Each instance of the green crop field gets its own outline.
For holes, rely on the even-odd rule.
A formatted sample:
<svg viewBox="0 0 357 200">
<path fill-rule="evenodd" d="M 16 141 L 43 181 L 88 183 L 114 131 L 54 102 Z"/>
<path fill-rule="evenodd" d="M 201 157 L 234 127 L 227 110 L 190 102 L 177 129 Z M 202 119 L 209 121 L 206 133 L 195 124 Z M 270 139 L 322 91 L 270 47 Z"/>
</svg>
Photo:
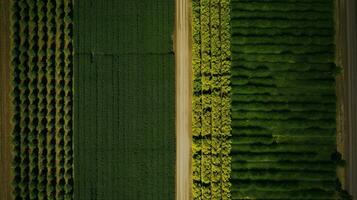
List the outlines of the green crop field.
<svg viewBox="0 0 357 200">
<path fill-rule="evenodd" d="M 339 199 L 348 198 L 340 188 L 336 173 L 336 168 L 341 156 L 336 152 L 336 109 L 335 76 L 337 69 L 334 63 L 334 0 L 317 1 L 292 0 L 288 1 L 270 0 L 233 0 L 231 5 L 232 63 L 232 108 L 232 158 L 231 189 L 232 199 Z"/>
<path fill-rule="evenodd" d="M 7 0 L 1 3 L 1 47 L 0 144 L 0 200 L 17 200 L 172 200 L 187 197 L 198 200 L 263 199 L 328 199 L 349 200 L 353 199 L 343 188 L 353 187 L 353 171 L 343 165 L 353 164 L 353 155 L 337 152 L 337 127 L 350 126 L 345 118 L 349 114 L 342 100 L 351 103 L 338 94 L 349 87 L 335 79 L 342 69 L 335 64 L 336 56 L 340 59 L 340 41 L 345 33 L 338 19 L 334 0 Z M 350 140 L 341 129 L 341 140 Z M 350 148 L 339 142 L 339 149 Z M 185 63 L 192 58 L 192 66 Z M 346 180 L 338 180 L 344 175 Z M 185 131 L 192 125 L 191 131 Z"/>
<path fill-rule="evenodd" d="M 230 141 L 231 132 L 230 107 L 230 69 L 231 61 L 230 42 L 229 17 L 230 4 L 229 0 L 194 0 L 192 3 L 193 12 L 192 16 L 193 48 L 192 52 L 193 60 L 192 64 L 193 68 L 193 86 L 192 133 L 193 137 L 192 141 L 193 145 L 192 149 L 193 191 L 193 199 L 230 199 L 230 184 L 229 180 L 231 167 L 230 165 L 231 159 L 229 154 L 231 146 Z"/>
<path fill-rule="evenodd" d="M 114 199 L 139 200 L 143 199 L 168 200 L 175 198 L 175 77 L 174 57 L 172 50 L 172 38 L 174 23 L 174 0 L 111 0 L 99 1 L 77 0 L 74 9 L 74 142 L 75 200 L 101 199 L 106 200 Z"/>
<path fill-rule="evenodd" d="M 72 122 L 72 45 L 71 34 L 72 28 L 71 13 L 72 2 L 64 0 L 50 1 L 39 0 L 35 1 L 18 0 L 12 1 L 11 10 L 11 59 L 13 84 L 13 130 L 12 134 L 13 142 L 13 199 L 72 199 L 73 191 Z"/>
</svg>

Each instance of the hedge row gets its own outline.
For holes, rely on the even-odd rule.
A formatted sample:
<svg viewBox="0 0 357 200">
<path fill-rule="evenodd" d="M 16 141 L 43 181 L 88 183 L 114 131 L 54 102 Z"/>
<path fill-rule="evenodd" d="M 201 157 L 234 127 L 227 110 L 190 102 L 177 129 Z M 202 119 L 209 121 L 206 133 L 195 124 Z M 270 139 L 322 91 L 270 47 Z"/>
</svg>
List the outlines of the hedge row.
<svg viewBox="0 0 357 200">
<path fill-rule="evenodd" d="M 230 69 L 231 65 L 230 36 L 229 24 L 230 18 L 230 0 L 193 0 L 192 4 L 193 12 L 193 59 L 192 63 L 193 69 L 193 85 L 194 89 L 193 100 L 193 114 L 192 118 L 193 142 L 192 150 L 193 154 L 193 199 L 231 199 L 230 190 L 230 181 L 231 163 L 230 152 L 231 147 L 230 140 L 231 135 L 230 102 Z"/>
<path fill-rule="evenodd" d="M 39 1 L 20 0 L 12 1 L 11 12 L 11 55 L 13 82 L 13 101 L 14 111 L 13 122 L 14 126 L 13 133 L 13 171 L 14 175 L 13 186 L 14 199 L 73 199 L 73 194 L 72 117 L 72 24 L 71 18 L 72 14 L 72 1 L 63 0 Z"/>
<path fill-rule="evenodd" d="M 312 1 L 302 0 L 232 0 L 231 6 L 232 46 L 232 91 L 232 170 L 231 175 L 232 189 L 232 199 L 349 199 L 348 195 L 341 189 L 336 173 L 336 168 L 341 156 L 336 150 L 336 108 L 335 75 L 338 71 L 334 63 L 334 4 L 332 0 L 316 0 Z"/>
</svg>

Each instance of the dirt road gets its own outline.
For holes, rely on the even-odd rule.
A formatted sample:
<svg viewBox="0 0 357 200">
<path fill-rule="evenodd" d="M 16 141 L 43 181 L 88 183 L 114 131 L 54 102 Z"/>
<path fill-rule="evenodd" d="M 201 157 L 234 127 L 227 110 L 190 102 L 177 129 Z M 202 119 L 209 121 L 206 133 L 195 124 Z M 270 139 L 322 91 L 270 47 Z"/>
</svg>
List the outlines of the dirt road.
<svg viewBox="0 0 357 200">
<path fill-rule="evenodd" d="M 11 198 L 11 156 L 11 140 L 10 136 L 11 126 L 11 112 L 10 89 L 10 70 L 9 61 L 10 57 L 9 52 L 10 54 L 9 25 L 9 0 L 2 0 L 0 3 L 0 164 L 0 200 L 10 200 Z"/>
<path fill-rule="evenodd" d="M 357 18 L 356 14 L 357 4 L 353 1 L 340 0 L 342 1 L 336 1 L 336 63 L 343 68 L 342 73 L 336 78 L 337 106 L 338 106 L 337 113 L 337 150 L 342 153 L 342 157 L 347 161 L 346 167 L 339 167 L 337 172 L 343 188 L 348 190 L 352 196 L 356 199 L 357 193 L 357 175 L 356 171 L 357 161 L 356 134 L 357 126 L 355 122 L 357 117 L 356 114 L 357 107 L 355 106 L 356 98 L 355 90 L 356 92 L 356 70 L 353 69 L 356 66 L 357 60 L 355 56 L 357 51 L 356 46 L 357 42 L 356 40 Z"/>
<path fill-rule="evenodd" d="M 176 200 L 187 200 L 191 198 L 191 120 L 191 96 L 192 92 L 191 79 L 191 70 L 192 72 L 191 63 L 191 20 L 190 15 L 191 5 L 189 0 L 176 0 L 176 16 L 175 39 L 175 46 L 176 74 L 176 152 Z"/>
</svg>

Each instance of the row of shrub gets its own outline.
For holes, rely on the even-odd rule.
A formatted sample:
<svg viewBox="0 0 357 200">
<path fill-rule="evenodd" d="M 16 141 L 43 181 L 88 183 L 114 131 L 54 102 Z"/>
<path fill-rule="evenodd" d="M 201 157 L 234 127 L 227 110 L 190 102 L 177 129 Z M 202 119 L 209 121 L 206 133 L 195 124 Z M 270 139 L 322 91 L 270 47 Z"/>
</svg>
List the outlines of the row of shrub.
<svg viewBox="0 0 357 200">
<path fill-rule="evenodd" d="M 336 150 L 336 107 L 335 76 L 337 71 L 334 61 L 334 0 L 315 0 L 311 1 L 303 0 L 232 0 L 231 22 L 232 30 L 232 137 L 232 170 L 231 174 L 232 186 L 231 193 L 233 199 L 339 199 L 350 198 L 341 188 L 336 173 L 337 165 L 342 157 Z"/>
<path fill-rule="evenodd" d="M 193 107 L 192 126 L 193 141 L 192 152 L 193 156 L 192 160 L 193 180 L 193 199 L 230 199 L 230 176 L 231 168 L 230 164 L 231 160 L 230 156 L 231 144 L 230 139 L 231 135 L 230 87 L 230 68 L 231 66 L 230 35 L 229 25 L 230 21 L 230 0 L 192 0 L 192 6 L 193 10 L 192 17 L 193 47 L 192 53 L 193 59 Z"/>
<path fill-rule="evenodd" d="M 13 139 L 13 171 L 14 175 L 13 186 L 13 193 L 14 199 L 73 199 L 73 159 L 72 136 L 72 35 L 72 1 L 62 0 L 52 0 L 48 1 L 42 0 L 35 1 L 23 0 L 12 1 L 11 10 L 11 64 L 13 80 L 13 103 L 14 111 L 13 122 L 14 128 L 12 133 Z"/>
</svg>

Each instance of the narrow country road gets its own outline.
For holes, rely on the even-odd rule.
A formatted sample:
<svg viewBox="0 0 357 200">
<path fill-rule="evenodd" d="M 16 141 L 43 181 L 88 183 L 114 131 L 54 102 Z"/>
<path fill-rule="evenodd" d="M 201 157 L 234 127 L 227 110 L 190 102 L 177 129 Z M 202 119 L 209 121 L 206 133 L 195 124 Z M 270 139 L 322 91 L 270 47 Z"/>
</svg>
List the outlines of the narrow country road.
<svg viewBox="0 0 357 200">
<path fill-rule="evenodd" d="M 189 0 L 176 0 L 176 13 L 175 42 L 174 46 L 176 65 L 176 140 L 176 200 L 189 200 L 191 197 L 191 124 L 191 70 L 191 31 L 190 33 L 191 21 L 190 14 L 191 6 Z"/>
</svg>

